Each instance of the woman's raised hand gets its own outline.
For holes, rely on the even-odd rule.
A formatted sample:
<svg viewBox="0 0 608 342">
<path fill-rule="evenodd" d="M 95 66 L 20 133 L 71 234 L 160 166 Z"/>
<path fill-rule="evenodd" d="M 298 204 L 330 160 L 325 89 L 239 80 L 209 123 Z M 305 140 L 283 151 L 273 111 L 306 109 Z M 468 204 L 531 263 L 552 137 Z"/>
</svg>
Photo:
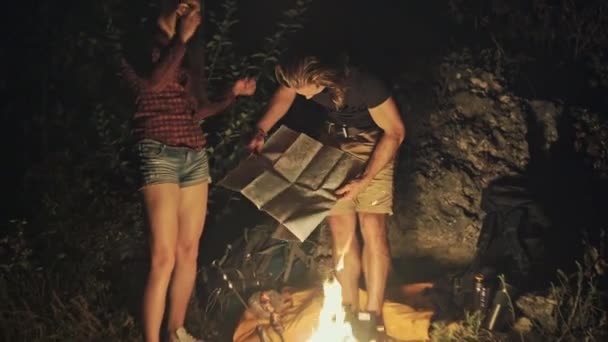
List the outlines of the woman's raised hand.
<svg viewBox="0 0 608 342">
<path fill-rule="evenodd" d="M 235 97 L 236 96 L 250 96 L 254 94 L 256 89 L 256 83 L 255 79 L 245 78 L 237 80 L 233 86 L 232 91 Z"/>
<path fill-rule="evenodd" d="M 196 11 L 191 11 L 181 17 L 181 19 L 179 22 L 179 38 L 182 43 L 187 43 L 192 37 L 196 31 L 201 22 L 201 16 L 200 12 Z"/>
</svg>

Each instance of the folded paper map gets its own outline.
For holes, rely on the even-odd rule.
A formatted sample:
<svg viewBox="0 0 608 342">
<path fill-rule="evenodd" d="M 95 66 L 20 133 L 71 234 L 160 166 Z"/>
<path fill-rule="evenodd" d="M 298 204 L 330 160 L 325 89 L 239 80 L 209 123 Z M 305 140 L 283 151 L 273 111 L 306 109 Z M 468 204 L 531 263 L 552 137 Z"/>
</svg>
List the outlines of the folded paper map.
<svg viewBox="0 0 608 342">
<path fill-rule="evenodd" d="M 219 185 L 241 193 L 260 209 L 266 212 L 286 227 L 301 241 L 305 240 L 326 216 L 337 200 L 334 191 L 347 181 L 358 175 L 363 168 L 364 162 L 336 148 L 324 145 L 318 141 L 306 135 L 282 126 L 268 139 L 261 153 L 250 155 L 220 181 Z"/>
</svg>

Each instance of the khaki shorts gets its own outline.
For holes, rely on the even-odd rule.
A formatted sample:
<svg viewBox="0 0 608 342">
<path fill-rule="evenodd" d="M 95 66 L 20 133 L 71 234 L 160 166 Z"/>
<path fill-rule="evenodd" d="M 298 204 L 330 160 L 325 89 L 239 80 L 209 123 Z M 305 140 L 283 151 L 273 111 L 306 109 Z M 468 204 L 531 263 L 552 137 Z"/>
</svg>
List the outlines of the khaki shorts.
<svg viewBox="0 0 608 342">
<path fill-rule="evenodd" d="M 330 212 L 330 215 L 350 214 L 355 212 L 370 213 L 379 213 L 392 215 L 393 211 L 393 183 L 394 167 L 395 161 L 392 160 L 377 174 L 369 185 L 353 200 L 339 200 Z M 359 159 L 367 161 L 370 157 L 382 132 L 378 131 L 366 131 L 352 137 L 346 138 L 332 134 L 321 134 L 319 139 L 325 144 L 336 147 L 343 151 L 347 152 Z"/>
</svg>

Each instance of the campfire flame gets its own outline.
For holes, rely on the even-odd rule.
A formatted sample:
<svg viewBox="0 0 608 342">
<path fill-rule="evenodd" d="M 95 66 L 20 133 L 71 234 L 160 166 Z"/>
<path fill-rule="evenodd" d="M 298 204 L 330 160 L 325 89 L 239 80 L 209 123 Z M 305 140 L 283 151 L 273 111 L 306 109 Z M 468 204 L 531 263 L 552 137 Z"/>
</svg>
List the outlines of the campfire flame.
<svg viewBox="0 0 608 342">
<path fill-rule="evenodd" d="M 345 322 L 345 312 L 342 305 L 342 294 L 341 287 L 338 281 L 334 279 L 329 279 L 323 284 L 324 292 L 324 298 L 323 305 L 320 312 L 318 325 L 308 342 L 325 342 L 329 341 L 344 342 L 357 342 L 352 333 L 352 326 L 347 322 Z"/>
<path fill-rule="evenodd" d="M 335 269 L 336 272 L 339 272 L 343 270 L 344 268 L 344 255 L 341 255 Z"/>
</svg>

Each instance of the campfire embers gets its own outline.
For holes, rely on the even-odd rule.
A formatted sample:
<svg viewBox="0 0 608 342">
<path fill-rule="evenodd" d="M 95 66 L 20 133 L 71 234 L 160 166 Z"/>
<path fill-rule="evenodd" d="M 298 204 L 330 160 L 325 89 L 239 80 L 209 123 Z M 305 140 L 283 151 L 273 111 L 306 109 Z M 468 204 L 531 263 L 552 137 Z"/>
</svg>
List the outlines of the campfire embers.
<svg viewBox="0 0 608 342">
<path fill-rule="evenodd" d="M 316 329 L 308 342 L 324 342 L 328 341 L 351 342 L 357 342 L 353 335 L 351 324 L 345 321 L 346 313 L 342 304 L 342 293 L 340 283 L 336 280 L 332 278 L 325 282 L 323 286 L 324 290 L 324 298 L 322 307 L 319 316 L 318 324 Z"/>
</svg>

